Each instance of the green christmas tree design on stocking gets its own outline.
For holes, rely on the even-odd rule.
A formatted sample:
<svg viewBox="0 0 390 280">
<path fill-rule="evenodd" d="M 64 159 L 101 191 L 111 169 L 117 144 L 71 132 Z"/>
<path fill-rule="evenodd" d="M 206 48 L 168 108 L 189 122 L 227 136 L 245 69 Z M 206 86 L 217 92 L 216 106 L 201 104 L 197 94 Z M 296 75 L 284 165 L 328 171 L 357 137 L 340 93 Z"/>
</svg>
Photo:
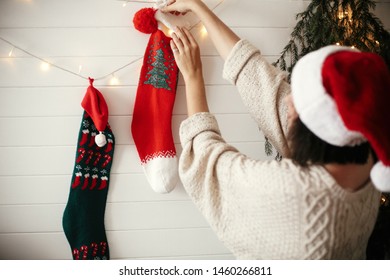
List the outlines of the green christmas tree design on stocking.
<svg viewBox="0 0 390 280">
<path fill-rule="evenodd" d="M 167 81 L 170 77 L 164 72 L 169 69 L 165 65 L 166 61 L 164 57 L 164 53 L 162 49 L 158 49 L 154 58 L 155 60 L 151 65 L 154 67 L 148 72 L 146 76 L 148 80 L 143 83 L 145 84 L 149 84 L 155 87 L 156 88 L 162 88 L 167 90 L 171 90 L 171 89 L 168 84 Z"/>
</svg>

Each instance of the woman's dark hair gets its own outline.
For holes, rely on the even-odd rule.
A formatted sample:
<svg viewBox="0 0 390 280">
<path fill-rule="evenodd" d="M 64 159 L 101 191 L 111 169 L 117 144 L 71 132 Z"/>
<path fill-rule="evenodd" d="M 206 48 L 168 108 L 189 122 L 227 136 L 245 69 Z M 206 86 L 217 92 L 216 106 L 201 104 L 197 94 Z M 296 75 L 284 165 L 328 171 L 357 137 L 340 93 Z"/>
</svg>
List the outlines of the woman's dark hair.
<svg viewBox="0 0 390 280">
<path fill-rule="evenodd" d="M 368 142 L 363 143 L 360 145 L 352 147 L 340 147 L 329 144 L 319 138 L 307 128 L 305 124 L 298 117 L 291 126 L 289 134 L 289 141 L 292 160 L 301 166 L 307 167 L 310 164 L 317 164 L 338 163 L 342 164 L 351 163 L 364 164 L 367 162 L 370 151 L 371 153 L 371 148 Z"/>
</svg>

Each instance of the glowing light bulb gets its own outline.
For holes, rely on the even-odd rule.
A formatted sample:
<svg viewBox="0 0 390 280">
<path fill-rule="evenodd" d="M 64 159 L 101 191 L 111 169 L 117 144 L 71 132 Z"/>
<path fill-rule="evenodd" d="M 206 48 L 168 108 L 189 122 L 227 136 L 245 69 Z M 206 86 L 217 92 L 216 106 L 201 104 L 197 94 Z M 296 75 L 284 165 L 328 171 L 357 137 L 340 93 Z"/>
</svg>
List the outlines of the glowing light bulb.
<svg viewBox="0 0 390 280">
<path fill-rule="evenodd" d="M 119 79 L 114 75 L 112 75 L 112 78 L 110 80 L 110 85 L 115 86 L 115 85 L 119 85 Z"/>
<path fill-rule="evenodd" d="M 168 30 L 168 34 L 171 38 L 174 32 L 172 29 L 170 29 Z"/>
<path fill-rule="evenodd" d="M 122 6 L 122 7 L 126 7 L 127 5 L 127 1 L 123 3 Z"/>
<path fill-rule="evenodd" d="M 46 62 L 42 62 L 40 67 L 42 71 L 48 71 L 50 68 L 50 64 Z"/>
<path fill-rule="evenodd" d="M 14 48 L 12 48 L 8 55 L 10 57 L 14 56 L 13 55 Z"/>
<path fill-rule="evenodd" d="M 207 30 L 205 26 L 202 26 L 201 30 L 201 34 L 202 36 L 206 36 L 208 34 Z"/>
<path fill-rule="evenodd" d="M 340 43 L 338 42 L 335 44 L 338 46 L 340 46 Z"/>
</svg>

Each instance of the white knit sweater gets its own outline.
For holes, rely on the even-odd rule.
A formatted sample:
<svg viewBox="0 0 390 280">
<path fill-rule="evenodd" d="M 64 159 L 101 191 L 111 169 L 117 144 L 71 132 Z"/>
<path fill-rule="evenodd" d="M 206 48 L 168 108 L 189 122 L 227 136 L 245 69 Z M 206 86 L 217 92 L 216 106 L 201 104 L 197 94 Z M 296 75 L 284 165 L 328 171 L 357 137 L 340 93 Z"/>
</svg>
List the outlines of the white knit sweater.
<svg viewBox="0 0 390 280">
<path fill-rule="evenodd" d="M 371 183 L 354 193 L 348 192 L 341 188 L 322 166 L 300 167 L 287 158 L 289 152 L 286 140 L 286 108 L 282 98 L 290 93 L 290 86 L 285 80 L 285 75 L 267 62 L 261 55 L 259 50 L 243 39 L 236 44 L 224 66 L 224 78 L 236 85 L 241 96 L 251 115 L 284 158 L 281 162 L 275 161 L 260 161 L 249 158 L 227 143 L 222 139 L 215 117 L 210 113 L 200 113 L 186 119 L 181 125 L 180 134 L 183 149 L 179 164 L 179 173 L 183 184 L 189 195 L 205 217 L 219 238 L 236 257 L 242 259 L 364 259 L 367 243 L 374 226 L 379 206 L 380 193 L 376 191 Z"/>
</svg>

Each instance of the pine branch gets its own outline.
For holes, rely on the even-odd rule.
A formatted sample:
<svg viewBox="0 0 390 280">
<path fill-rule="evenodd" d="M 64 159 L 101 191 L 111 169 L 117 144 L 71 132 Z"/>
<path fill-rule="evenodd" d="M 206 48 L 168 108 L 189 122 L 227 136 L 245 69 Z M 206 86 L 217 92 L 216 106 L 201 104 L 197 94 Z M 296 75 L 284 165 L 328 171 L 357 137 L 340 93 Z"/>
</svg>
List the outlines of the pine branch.
<svg viewBox="0 0 390 280">
<path fill-rule="evenodd" d="M 377 17 L 370 12 L 376 6 L 375 1 L 369 0 L 313 0 L 308 6 L 306 10 L 296 15 L 297 24 L 290 35 L 290 40 L 284 48 L 278 60 L 273 65 L 278 67 L 283 70 L 288 72 L 290 78 L 292 70 L 299 59 L 308 53 L 324 46 L 338 43 L 342 45 L 354 46 L 358 48 L 362 51 L 367 51 L 377 53 L 383 57 L 390 69 L 390 34 L 384 29 L 383 25 Z M 288 63 L 287 57 L 290 58 Z"/>
</svg>

